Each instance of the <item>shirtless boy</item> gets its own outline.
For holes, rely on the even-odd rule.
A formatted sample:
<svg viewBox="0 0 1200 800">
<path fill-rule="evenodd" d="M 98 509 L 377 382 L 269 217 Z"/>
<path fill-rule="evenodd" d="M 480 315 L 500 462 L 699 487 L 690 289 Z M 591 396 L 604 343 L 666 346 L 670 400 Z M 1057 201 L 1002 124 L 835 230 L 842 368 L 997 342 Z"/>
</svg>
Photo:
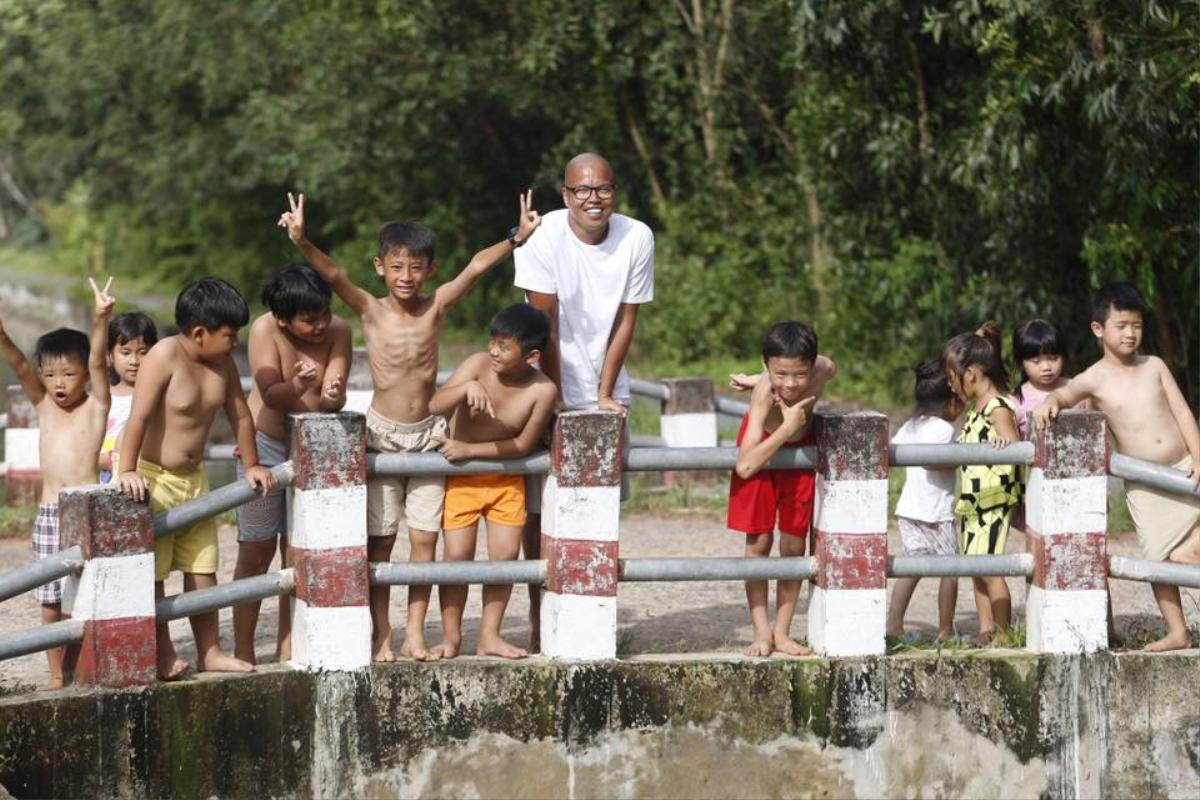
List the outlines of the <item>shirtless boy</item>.
<svg viewBox="0 0 1200 800">
<path fill-rule="evenodd" d="M 1037 425 L 1048 425 L 1063 408 L 1070 408 L 1087 398 L 1104 416 L 1120 453 L 1182 470 L 1200 487 L 1200 428 L 1168 368 L 1160 358 L 1138 354 L 1147 306 L 1141 293 L 1130 283 L 1113 283 L 1100 288 L 1093 297 L 1091 330 L 1103 347 L 1102 358 L 1063 387 L 1054 390 L 1034 412 Z M 1127 482 L 1126 499 L 1146 558 L 1185 564 L 1200 564 L 1200 496 L 1182 497 Z M 1166 636 L 1145 646 L 1147 652 L 1180 649 L 1192 646 L 1177 586 L 1152 583 L 1153 594 L 1168 627 Z"/>
<path fill-rule="evenodd" d="M 110 398 L 107 368 L 107 326 L 115 301 L 108 293 L 112 283 L 111 277 L 102 290 L 89 278 L 95 301 L 91 339 L 78 331 L 61 328 L 40 336 L 35 347 L 36 372 L 0 325 L 0 354 L 13 372 L 37 414 L 39 429 L 39 454 L 42 482 L 40 503 L 33 531 L 33 553 L 38 560 L 59 552 L 58 498 L 62 488 L 97 483 L 98 454 L 103 439 Z M 41 604 L 41 620 L 46 625 L 61 620 L 61 581 L 57 580 L 34 589 L 33 596 Z M 62 687 L 63 647 L 46 650 L 50 676 L 47 688 Z M 91 379 L 90 397 L 86 388 Z"/>
<path fill-rule="evenodd" d="M 430 414 L 429 402 L 435 391 L 439 334 L 447 312 L 486 272 L 528 239 L 541 220 L 531 207 L 531 190 L 520 197 L 520 216 L 516 232 L 508 238 L 477 253 L 463 270 L 428 295 L 419 290 L 435 269 L 435 236 L 426 226 L 415 222 L 390 222 L 381 227 L 374 267 L 386 287 L 385 297 L 376 297 L 353 283 L 342 269 L 305 237 L 303 197 L 288 196 L 290 208 L 278 220 L 305 259 L 361 320 L 374 391 L 366 420 L 369 450 L 380 452 L 417 452 L 435 449 L 444 439 L 445 419 Z M 408 524 L 411 561 L 432 561 L 441 521 L 444 495 L 444 478 L 415 476 L 404 479 L 372 480 L 368 486 L 368 555 L 370 562 L 389 561 L 402 516 Z M 421 661 L 439 657 L 426 645 L 423 629 L 430 587 L 411 587 L 402 655 Z M 370 587 L 370 603 L 373 626 L 373 658 L 378 661 L 393 661 L 389 615 L 389 586 Z"/>
<path fill-rule="evenodd" d="M 262 302 L 269 310 L 252 323 L 248 339 L 249 364 L 254 384 L 247 401 L 256 429 L 255 438 L 260 464 L 269 468 L 288 460 L 287 415 L 291 413 L 338 411 L 344 406 L 346 381 L 350 363 L 352 338 L 348 324 L 330 313 L 331 287 L 308 265 L 288 265 L 271 276 L 263 287 Z M 238 509 L 238 557 L 233 579 L 265 574 L 275 554 L 278 539 L 282 565 L 288 565 L 286 534 L 286 492 L 280 487 L 261 498 L 256 498 Z M 260 601 L 254 601 L 233 607 L 235 656 L 252 664 L 256 662 L 254 642 Z M 290 616 L 288 599 L 280 597 L 276 660 L 290 660 Z"/>
<path fill-rule="evenodd" d="M 550 418 L 558 395 L 555 384 L 536 367 L 550 336 L 549 316 L 530 305 L 522 303 L 503 308 L 491 321 L 489 351 L 474 354 L 463 361 L 430 401 L 431 414 L 451 414 L 450 437 L 439 449 L 448 460 L 514 458 L 528 454 L 539 441 Z M 474 560 L 478 519 L 483 516 L 487 523 L 488 558 L 492 560 L 514 560 L 519 556 L 526 513 L 524 476 L 519 474 L 451 475 L 445 481 L 444 550 L 446 561 Z M 477 654 L 512 658 L 524 657 L 528 652 L 503 640 L 499 630 L 512 589 L 511 584 L 484 585 L 482 618 Z M 462 644 L 461 620 L 468 593 L 467 585 L 441 585 L 439 592 L 444 640 L 434 649 L 441 658 L 455 658 Z"/>
<path fill-rule="evenodd" d="M 120 488 L 138 502 L 149 498 L 155 514 L 206 494 L 210 490 L 202 462 L 211 425 L 218 410 L 223 408 L 236 435 L 237 446 L 247 482 L 265 494 L 278 484 L 273 474 L 258 463 L 254 426 L 231 354 L 237 342 L 238 329 L 248 322 L 249 311 L 239 292 L 223 280 L 209 277 L 191 281 L 178 296 L 174 314 L 179 333 L 159 341 L 148 353 L 139 370 L 130 415 L 119 447 Z M 156 596 L 164 596 L 164 580 L 174 568 L 183 571 L 185 592 L 215 586 L 219 558 L 216 522 L 209 518 L 175 534 L 157 539 L 155 551 Z M 191 616 L 199 671 L 251 671 L 253 665 L 220 649 L 217 611 Z M 166 623 L 157 630 L 157 665 L 160 679 L 177 679 L 187 670 L 187 663 L 177 658 Z"/>
<path fill-rule="evenodd" d="M 737 440 L 740 451 L 731 480 L 727 527 L 746 534 L 745 556 L 764 557 L 770 556 L 777 519 L 780 532 L 780 556 L 804 556 L 806 539 L 812 522 L 815 479 L 813 470 L 778 470 L 762 468 L 781 447 L 808 444 L 811 432 L 812 409 L 828 381 L 836 375 L 836 366 L 830 358 L 818 355 L 816 334 L 808 324 L 784 321 L 770 327 L 762 346 L 765 380 L 734 376 L 735 389 L 753 385 L 749 411 L 743 419 Z M 790 628 L 802 581 L 777 581 L 775 626 L 768 621 L 768 581 L 746 581 L 746 593 L 752 621 L 754 641 L 744 649 L 744 655 L 764 657 L 776 651 L 791 655 L 807 655 L 812 651 L 791 639 Z"/>
</svg>

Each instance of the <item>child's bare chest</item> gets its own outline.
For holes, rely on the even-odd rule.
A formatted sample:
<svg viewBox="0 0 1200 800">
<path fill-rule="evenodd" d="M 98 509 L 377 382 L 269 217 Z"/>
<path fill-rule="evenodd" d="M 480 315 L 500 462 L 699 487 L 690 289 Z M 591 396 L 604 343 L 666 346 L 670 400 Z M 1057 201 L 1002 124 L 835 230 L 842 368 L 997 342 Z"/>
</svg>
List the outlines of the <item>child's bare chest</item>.
<svg viewBox="0 0 1200 800">
<path fill-rule="evenodd" d="M 1166 398 L 1159 379 L 1147 367 L 1132 371 L 1102 375 L 1094 395 L 1098 410 L 1105 414 L 1112 426 L 1127 424 L 1137 418 L 1147 419 L 1168 414 Z"/>
<path fill-rule="evenodd" d="M 96 449 L 95 445 L 103 438 L 105 421 L 99 410 L 89 398 L 74 409 L 66 410 L 54 406 L 52 400 L 43 401 L 50 406 L 38 410 L 39 426 L 39 439 L 42 451 L 52 453 L 61 458 L 77 452 L 84 453 Z"/>
<path fill-rule="evenodd" d="M 226 381 L 223 372 L 206 365 L 187 365 L 176 370 L 169 381 L 164 397 L 164 407 L 169 414 L 177 416 L 195 417 L 199 423 L 223 405 L 226 392 Z"/>
<path fill-rule="evenodd" d="M 371 319 L 364 321 L 363 331 L 370 361 L 374 369 L 389 370 L 415 367 L 424 368 L 436 363 L 437 353 L 437 338 L 440 326 L 432 307 L 423 313 L 403 316 L 386 311 L 372 315 Z"/>
</svg>

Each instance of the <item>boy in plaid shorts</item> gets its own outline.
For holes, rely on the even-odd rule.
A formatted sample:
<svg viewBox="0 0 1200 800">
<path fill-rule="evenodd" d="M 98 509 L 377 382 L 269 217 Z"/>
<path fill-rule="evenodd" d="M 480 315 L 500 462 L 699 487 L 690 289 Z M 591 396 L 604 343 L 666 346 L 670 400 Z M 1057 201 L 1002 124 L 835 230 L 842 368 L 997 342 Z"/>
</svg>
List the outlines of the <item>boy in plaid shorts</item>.
<svg viewBox="0 0 1200 800">
<path fill-rule="evenodd" d="M 59 552 L 58 493 L 65 487 L 97 483 L 98 476 L 98 454 L 103 440 L 110 400 L 107 366 L 107 326 L 115 301 L 109 293 L 111 277 L 102 290 L 90 279 L 95 301 L 91 338 L 78 331 L 60 328 L 38 338 L 33 366 L 0 326 L 0 354 L 15 374 L 25 394 L 37 412 L 39 431 L 39 461 L 42 480 L 40 503 L 33 533 L 34 558 L 42 559 Z M 61 582 L 57 580 L 34 589 L 34 597 L 41 605 L 41 619 L 46 625 L 64 619 L 61 609 Z M 62 687 L 63 647 L 46 651 L 51 676 L 47 688 Z"/>
</svg>

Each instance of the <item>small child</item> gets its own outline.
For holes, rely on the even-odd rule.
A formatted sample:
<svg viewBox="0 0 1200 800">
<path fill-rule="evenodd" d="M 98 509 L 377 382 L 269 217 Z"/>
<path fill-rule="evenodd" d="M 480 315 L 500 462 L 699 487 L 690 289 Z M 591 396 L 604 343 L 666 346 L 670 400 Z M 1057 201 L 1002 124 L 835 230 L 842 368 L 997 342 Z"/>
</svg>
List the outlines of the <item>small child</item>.
<svg viewBox="0 0 1200 800">
<path fill-rule="evenodd" d="M 836 366 L 830 358 L 818 355 L 818 336 L 808 324 L 797 322 L 779 322 L 771 327 L 764 338 L 762 352 L 766 380 L 735 376 L 739 386 L 754 385 L 749 408 L 738 433 L 739 454 L 731 481 L 726 526 L 746 534 L 745 556 L 769 557 L 778 518 L 781 557 L 805 555 L 805 542 L 812 521 L 815 480 L 813 470 L 775 470 L 762 468 L 781 447 L 802 445 L 810 442 L 811 410 L 827 382 L 836 375 Z M 773 628 L 768 621 L 768 583 L 764 580 L 746 582 L 746 592 L 755 640 L 743 650 L 746 656 L 766 657 L 776 650 L 789 655 L 806 655 L 812 651 L 790 638 L 790 628 L 802 581 L 777 581 L 776 620 Z"/>
<path fill-rule="evenodd" d="M 1048 425 L 1062 409 L 1088 399 L 1105 418 L 1120 453 L 1185 471 L 1200 488 L 1200 427 L 1166 364 L 1160 358 L 1138 354 L 1147 305 L 1140 291 L 1130 283 L 1107 284 L 1093 295 L 1091 331 L 1103 347 L 1102 358 L 1063 387 L 1055 389 L 1034 412 L 1037 425 Z M 1200 497 L 1176 495 L 1127 482 L 1126 499 L 1145 558 L 1183 564 L 1200 565 Z M 1167 625 L 1167 635 L 1144 648 L 1152 652 L 1186 648 L 1192 646 L 1177 586 L 1152 583 L 1153 594 Z"/>
<path fill-rule="evenodd" d="M 202 465 L 210 427 L 218 410 L 223 408 L 234 431 L 247 482 L 265 494 L 278 484 L 272 472 L 258 463 L 254 426 L 231 353 L 236 346 L 238 329 L 247 323 L 250 312 L 238 291 L 221 279 L 206 277 L 189 282 L 177 298 L 174 316 L 179 333 L 159 341 L 147 355 L 139 371 L 131 411 L 120 446 L 118 483 L 123 491 L 138 502 L 149 498 L 155 514 L 207 494 L 210 486 Z M 217 525 L 211 517 L 173 535 L 157 538 L 155 550 L 155 596 L 164 597 L 164 580 L 173 569 L 183 571 L 185 592 L 215 586 L 218 563 Z M 189 618 L 196 642 L 198 667 L 202 671 L 251 671 L 254 666 L 221 649 L 217 613 L 213 611 Z M 177 659 L 167 623 L 159 625 L 157 635 L 157 667 L 160 679 L 175 680 L 188 669 L 187 662 Z"/>
<path fill-rule="evenodd" d="M 958 554 L 958 537 L 955 529 L 954 500 L 955 475 L 952 468 L 907 467 L 904 486 L 895 511 L 904 553 L 908 555 L 940 556 Z M 951 390 L 942 365 L 932 359 L 915 367 L 915 407 L 912 415 L 901 427 L 892 440 L 892 444 L 947 444 L 954 440 L 954 422 L 963 411 L 963 403 Z M 887 624 L 887 637 L 902 637 L 906 608 L 920 578 L 899 578 L 893 589 Z M 942 577 L 938 593 L 939 639 L 954 638 L 954 617 L 958 581 L 952 577 Z"/>
<path fill-rule="evenodd" d="M 997 323 L 987 322 L 976 331 L 955 336 L 945 346 L 942 360 L 951 389 L 966 403 L 967 415 L 958 439 L 959 443 L 987 443 L 1001 448 L 1019 439 L 1013 404 L 1008 396 L 1008 381 L 1003 366 L 1000 332 Z M 959 468 L 959 496 L 954 510 L 960 521 L 962 554 L 1000 554 L 1004 552 L 1012 511 L 1022 496 L 1018 468 L 1012 465 L 967 465 Z M 1008 628 L 1011 620 L 1011 597 L 1004 577 L 973 577 L 980 630 L 974 643 L 988 645 L 998 628 Z"/>
<path fill-rule="evenodd" d="M 288 460 L 287 415 L 291 413 L 340 411 L 346 400 L 345 387 L 351 359 L 352 337 L 348 323 L 330 313 L 331 287 L 308 265 L 288 265 L 273 274 L 264 285 L 261 302 L 270 310 L 252 322 L 248 339 L 248 355 L 253 384 L 247 403 L 254 423 L 259 462 L 268 469 Z M 282 565 L 288 566 L 286 492 L 279 487 L 262 498 L 257 498 L 238 508 L 238 554 L 234 580 L 266 573 L 274 557 L 278 540 Z M 255 633 L 261 601 L 252 601 L 233 607 L 235 656 L 249 663 L 256 664 Z M 276 657 L 280 662 L 290 660 L 290 612 L 288 598 L 280 597 Z M 238 477 L 244 477 L 244 470 L 238 461 Z"/>
<path fill-rule="evenodd" d="M 1041 404 L 1051 392 L 1066 385 L 1068 380 L 1062 375 L 1067 359 L 1067 347 L 1058 329 L 1052 322 L 1042 319 L 1029 319 L 1015 326 L 1012 333 L 1012 357 L 1017 369 L 1018 385 L 1013 394 L 1015 402 L 1018 429 L 1022 439 L 1029 439 L 1028 414 Z"/>
<path fill-rule="evenodd" d="M 420 452 L 434 449 L 444 441 L 445 419 L 429 413 L 429 401 L 435 393 L 439 335 L 448 310 L 493 266 L 525 242 L 541 222 L 529 191 L 520 196 L 519 226 L 507 238 L 475 254 L 466 267 L 430 294 L 421 294 L 421 288 L 435 269 L 435 235 L 418 222 L 390 222 L 381 227 L 374 268 L 386 287 L 385 297 L 377 297 L 355 285 L 335 262 L 304 237 L 304 196 L 288 196 L 289 208 L 277 221 L 304 257 L 361 320 L 374 391 L 366 420 L 369 450 L 376 452 Z M 413 561 L 433 561 L 443 511 L 444 481 L 441 476 L 414 476 L 409 478 L 372 480 L 368 485 L 368 557 L 371 562 L 389 561 L 402 518 L 407 524 Z M 440 656 L 424 642 L 424 621 L 430 595 L 427 585 L 410 587 L 407 622 L 401 654 L 418 660 L 435 660 Z M 392 661 L 389 586 L 372 586 L 369 599 L 373 624 L 373 660 Z"/>
<path fill-rule="evenodd" d="M 59 493 L 64 487 L 94 484 L 97 480 L 97 455 L 101 445 L 110 398 L 105 352 L 107 324 L 116 300 L 108 293 L 112 283 L 111 277 L 102 290 L 89 278 L 95 301 L 91 338 L 76 330 L 61 328 L 38 337 L 35 354 L 36 371 L 0 325 L 0 355 L 10 367 L 37 414 L 39 429 L 39 454 L 42 482 L 40 503 L 33 531 L 33 554 L 39 560 L 59 552 Z M 61 602 L 62 582 L 57 580 L 34 589 L 33 596 L 41 605 L 41 620 L 46 625 L 62 620 Z M 63 647 L 46 650 L 50 676 L 47 689 L 63 686 Z M 89 378 L 92 392 L 88 394 Z"/>
<path fill-rule="evenodd" d="M 429 402 L 431 414 L 451 414 L 450 437 L 440 448 L 447 460 L 513 458 L 528 454 L 539 441 L 550 419 L 558 394 L 555 384 L 536 367 L 550 336 L 549 316 L 530 305 L 521 303 L 503 309 L 491 320 L 489 350 L 466 358 Z M 447 561 L 473 560 L 476 548 L 477 522 L 482 515 L 487 521 L 488 556 L 492 560 L 515 560 L 520 554 L 522 531 L 526 520 L 524 475 L 493 474 L 489 475 L 451 475 L 445 480 L 444 557 Z M 509 584 L 483 586 L 483 612 L 476 654 L 523 658 L 528 652 L 503 640 L 499 631 L 513 587 Z M 468 593 L 467 585 L 442 585 L 439 594 L 443 625 L 443 642 L 434 649 L 441 658 L 456 657 L 462 642 L 461 620 Z"/>
<path fill-rule="evenodd" d="M 138 312 L 127 312 L 113 317 L 108 326 L 108 366 L 111 400 L 104 438 L 100 453 L 100 482 L 108 483 L 119 468 L 114 462 L 119 438 L 127 422 L 131 407 L 135 382 L 141 361 L 158 340 L 157 330 L 154 321 L 145 314 Z"/>
</svg>

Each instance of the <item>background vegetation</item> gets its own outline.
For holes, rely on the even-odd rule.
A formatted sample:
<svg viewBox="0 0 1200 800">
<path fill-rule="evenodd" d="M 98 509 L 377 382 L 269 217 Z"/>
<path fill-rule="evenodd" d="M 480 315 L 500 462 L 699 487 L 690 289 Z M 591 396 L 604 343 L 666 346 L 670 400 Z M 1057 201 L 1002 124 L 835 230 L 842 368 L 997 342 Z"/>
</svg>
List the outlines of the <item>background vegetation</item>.
<svg viewBox="0 0 1200 800">
<path fill-rule="evenodd" d="M 314 237 L 367 282 L 374 230 L 387 218 L 421 217 L 440 234 L 441 278 L 503 233 L 515 217 L 517 191 L 532 184 L 541 210 L 556 208 L 561 164 L 577 150 L 598 150 L 615 162 L 623 210 L 649 221 L 658 236 L 658 293 L 639 331 L 634 357 L 663 371 L 698 372 L 753 359 L 765 324 L 777 318 L 811 318 L 843 369 L 838 392 L 877 404 L 907 397 L 909 365 L 936 352 L 947 336 L 994 317 L 1007 326 L 1035 314 L 1057 319 L 1074 343 L 1077 366 L 1094 358 L 1086 302 L 1091 287 L 1129 276 L 1155 305 L 1147 348 L 1166 357 L 1195 405 L 1200 396 L 1198 121 L 1200 117 L 1200 4 L 1082 0 L 945 0 L 938 2 L 827 0 L 602 0 L 295 2 L 272 0 L 8 0 L 0 6 L 0 238 L 12 245 L 50 247 L 63 267 L 113 273 L 167 291 L 196 274 L 220 274 L 246 289 L 293 255 L 274 222 L 290 188 L 307 192 Z M 501 267 L 455 316 L 458 327 L 474 331 L 513 293 L 509 268 Z"/>
</svg>

